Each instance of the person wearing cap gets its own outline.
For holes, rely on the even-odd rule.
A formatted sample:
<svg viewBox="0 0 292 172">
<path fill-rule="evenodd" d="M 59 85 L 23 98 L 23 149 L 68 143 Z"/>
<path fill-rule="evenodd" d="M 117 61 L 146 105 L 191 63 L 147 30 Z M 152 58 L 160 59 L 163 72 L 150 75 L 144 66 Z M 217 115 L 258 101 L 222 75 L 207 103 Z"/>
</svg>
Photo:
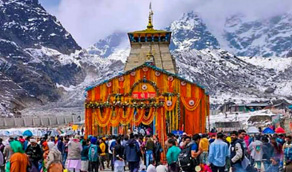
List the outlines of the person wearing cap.
<svg viewBox="0 0 292 172">
<path fill-rule="evenodd" d="M 95 170 L 97 172 L 98 172 L 99 166 L 99 158 L 98 154 L 99 150 L 99 146 L 97 144 L 97 138 L 95 137 L 91 137 L 90 140 L 90 144 L 88 153 L 89 167 L 89 171 L 91 172 Z"/>
<path fill-rule="evenodd" d="M 38 164 L 42 159 L 43 152 L 42 152 L 41 148 L 37 143 L 36 139 L 30 139 L 30 144 L 27 148 L 26 150 L 26 154 L 28 155 L 30 163 L 37 168 L 38 168 Z"/>
<path fill-rule="evenodd" d="M 26 172 L 27 170 L 27 166 L 29 165 L 29 161 L 27 156 L 24 152 L 22 144 L 18 141 L 12 141 L 10 144 L 11 147 L 14 153 L 13 154 L 10 159 L 10 172 Z"/>
<path fill-rule="evenodd" d="M 79 171 L 81 168 L 81 156 L 82 146 L 79 140 L 80 137 L 77 134 L 70 142 L 69 140 L 68 147 L 68 154 L 67 161 L 68 159 L 67 168 L 70 171 Z"/>
</svg>

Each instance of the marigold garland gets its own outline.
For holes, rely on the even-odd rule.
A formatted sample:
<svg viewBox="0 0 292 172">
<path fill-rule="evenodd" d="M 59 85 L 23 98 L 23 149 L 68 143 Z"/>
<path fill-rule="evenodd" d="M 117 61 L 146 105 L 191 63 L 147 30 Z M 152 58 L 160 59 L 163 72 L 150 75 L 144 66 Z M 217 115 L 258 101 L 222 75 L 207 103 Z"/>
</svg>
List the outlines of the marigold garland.
<svg viewBox="0 0 292 172">
<path fill-rule="evenodd" d="M 150 108 L 148 115 L 149 116 L 143 115 L 142 124 L 146 125 L 150 125 L 154 119 L 154 118 L 156 114 L 156 110 L 158 110 L 154 108 Z"/>
<path fill-rule="evenodd" d="M 123 108 L 117 108 L 116 106 L 115 113 L 115 117 L 112 116 L 111 121 L 110 119 L 111 126 L 115 127 L 119 125 L 120 121 L 120 112 L 123 112 Z M 122 114 L 123 116 L 123 113 Z"/>
<path fill-rule="evenodd" d="M 143 120 L 143 116 L 145 115 L 145 109 L 143 108 L 141 109 L 140 108 L 136 109 L 137 111 L 136 117 L 134 117 L 133 125 L 134 124 L 135 126 L 139 126 L 137 125 L 141 124 L 142 120 Z"/>
<path fill-rule="evenodd" d="M 101 127 L 105 127 L 109 124 L 111 117 L 112 109 L 110 108 L 105 108 L 104 111 L 104 117 L 101 116 L 101 114 L 100 109 L 96 109 L 97 113 L 98 125 Z"/>
<path fill-rule="evenodd" d="M 127 125 L 132 121 L 132 117 L 134 110 L 134 108 L 128 107 L 126 110 L 126 116 L 124 116 L 124 112 L 122 113 L 120 113 L 120 123 L 123 125 Z"/>
</svg>

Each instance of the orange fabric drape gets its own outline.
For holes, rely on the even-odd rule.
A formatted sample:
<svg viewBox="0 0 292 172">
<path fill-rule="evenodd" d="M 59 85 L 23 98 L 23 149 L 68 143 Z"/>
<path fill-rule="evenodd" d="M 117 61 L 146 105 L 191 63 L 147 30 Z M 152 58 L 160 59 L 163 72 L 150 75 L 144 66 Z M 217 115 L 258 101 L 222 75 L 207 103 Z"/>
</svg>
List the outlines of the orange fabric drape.
<svg viewBox="0 0 292 172">
<path fill-rule="evenodd" d="M 172 111 L 174 108 L 176 104 L 177 98 L 178 97 L 173 97 L 170 99 L 169 100 L 166 96 L 165 98 L 164 107 L 167 111 Z M 172 105 L 171 106 L 167 106 L 167 102 L 168 100 L 172 101 Z"/>
<path fill-rule="evenodd" d="M 187 110 L 192 111 L 193 111 L 197 108 L 198 108 L 199 105 L 201 101 L 201 97 L 197 99 L 196 99 L 193 97 L 189 98 L 183 97 L 181 97 L 181 101 L 186 108 Z M 192 100 L 194 101 L 194 105 L 190 105 L 189 102 L 190 101 Z"/>
<path fill-rule="evenodd" d="M 119 87 L 119 93 L 124 94 L 124 81 L 118 81 Z M 125 78 L 124 77 L 124 79 L 125 79 Z"/>
<path fill-rule="evenodd" d="M 89 135 L 90 135 L 94 134 L 92 132 L 92 109 L 87 109 L 88 111 L 87 115 L 88 125 L 89 127 L 86 129 Z"/>
<path fill-rule="evenodd" d="M 175 80 L 171 81 L 168 81 L 168 92 L 173 92 L 173 87 Z"/>
<path fill-rule="evenodd" d="M 186 96 L 187 90 L 186 85 L 181 85 L 183 84 L 179 83 L 180 85 L 180 95 L 186 97 L 187 95 Z"/>
</svg>

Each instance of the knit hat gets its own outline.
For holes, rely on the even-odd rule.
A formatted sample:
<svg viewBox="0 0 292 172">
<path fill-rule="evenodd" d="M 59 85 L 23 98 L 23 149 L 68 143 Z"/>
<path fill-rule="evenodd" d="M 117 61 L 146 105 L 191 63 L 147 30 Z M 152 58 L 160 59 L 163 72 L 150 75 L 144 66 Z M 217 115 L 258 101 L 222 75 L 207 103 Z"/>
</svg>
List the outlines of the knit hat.
<svg viewBox="0 0 292 172">
<path fill-rule="evenodd" d="M 95 137 L 91 137 L 90 141 L 92 144 L 96 144 L 97 142 L 97 138 Z"/>
</svg>

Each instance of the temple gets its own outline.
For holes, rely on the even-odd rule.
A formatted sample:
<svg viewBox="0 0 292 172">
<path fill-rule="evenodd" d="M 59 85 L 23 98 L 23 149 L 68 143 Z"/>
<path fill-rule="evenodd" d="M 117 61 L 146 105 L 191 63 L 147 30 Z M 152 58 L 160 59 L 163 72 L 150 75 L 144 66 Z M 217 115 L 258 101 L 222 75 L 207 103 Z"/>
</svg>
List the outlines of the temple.
<svg viewBox="0 0 292 172">
<path fill-rule="evenodd" d="M 150 9 L 148 23 L 147 27 L 145 30 L 130 32 L 128 34 L 131 46 L 131 50 L 130 54 L 127 59 L 125 67 L 125 72 L 143 64 L 149 60 L 147 54 L 151 51 L 153 58 L 152 60 L 155 66 L 173 73 L 176 73 L 176 67 L 174 59 L 170 53 L 169 46 L 171 38 L 171 32 L 166 31 L 162 30 L 155 30 L 153 24 L 153 12 L 150 4 Z"/>
<path fill-rule="evenodd" d="M 175 64 L 168 47 L 170 42 L 171 32 L 153 29 L 152 18 L 153 13 L 150 7 L 149 19 L 146 31 L 145 30 L 128 33 L 132 48 L 126 64 L 124 73 L 118 75 L 112 78 L 108 78 L 96 85 L 86 88 L 87 94 L 85 104 L 85 127 L 86 125 L 85 135 L 126 134 L 127 129 L 138 130 L 146 128 L 153 134 L 158 136 L 163 144 L 166 138 L 166 133 L 177 131 L 184 131 L 190 134 L 206 132 L 206 120 L 209 115 L 209 96 L 202 86 L 186 79 L 176 73 Z"/>
</svg>

